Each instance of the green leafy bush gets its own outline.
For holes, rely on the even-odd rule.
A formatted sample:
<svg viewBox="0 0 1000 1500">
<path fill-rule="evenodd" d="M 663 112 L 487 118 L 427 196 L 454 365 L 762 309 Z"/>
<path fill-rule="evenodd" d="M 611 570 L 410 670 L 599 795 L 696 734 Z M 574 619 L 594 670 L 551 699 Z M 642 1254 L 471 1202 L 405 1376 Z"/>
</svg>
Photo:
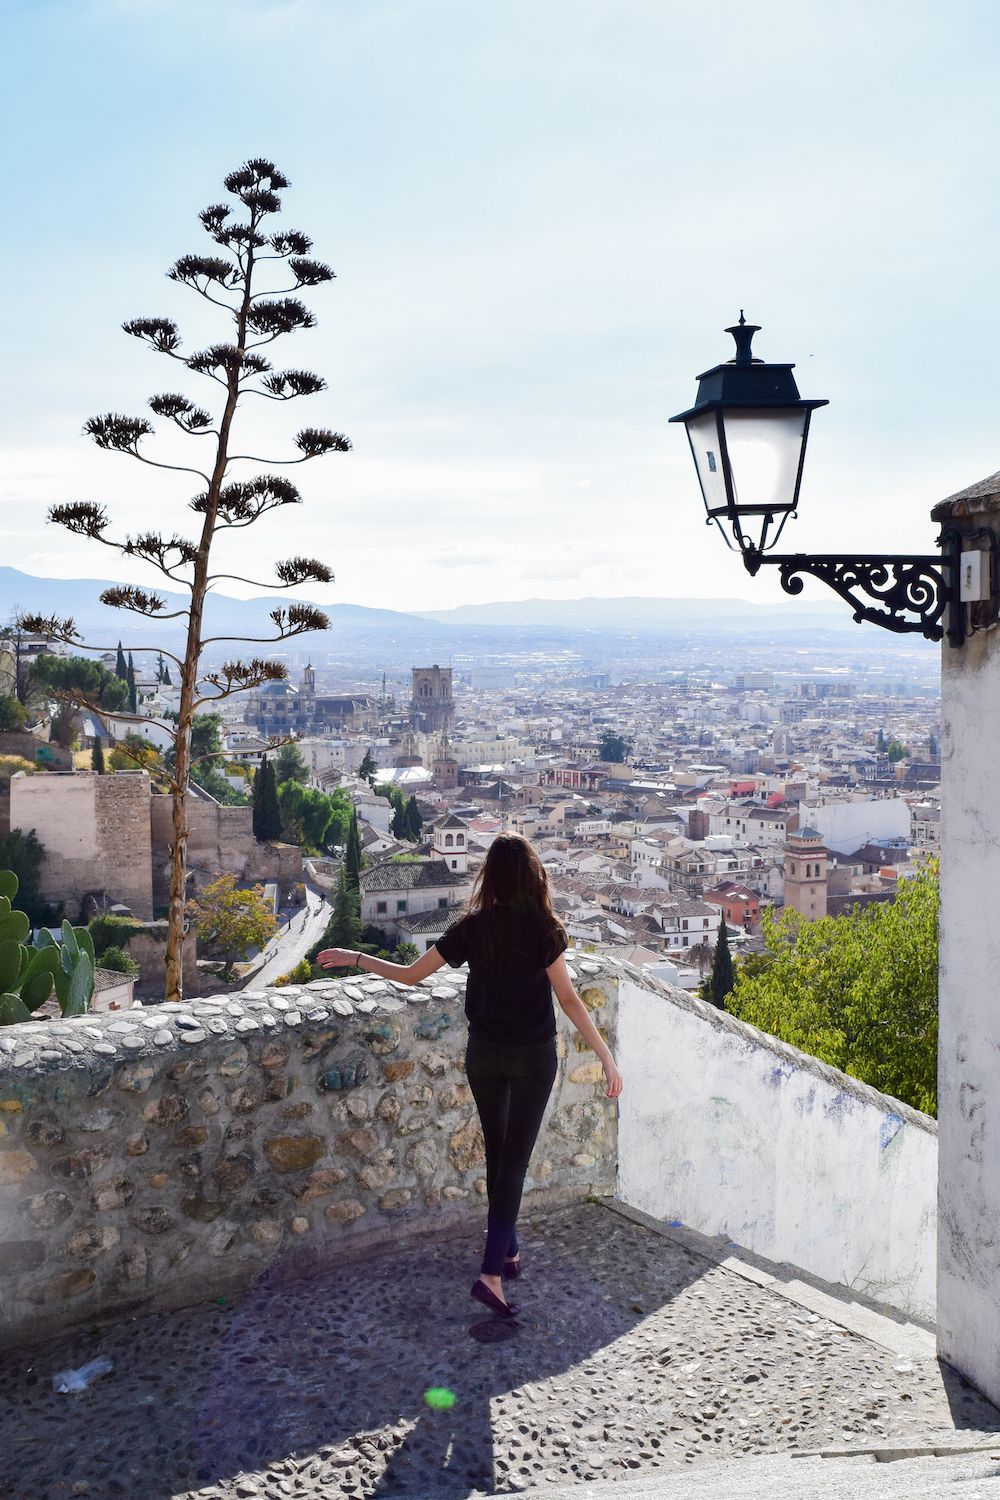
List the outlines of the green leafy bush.
<svg viewBox="0 0 1000 1500">
<path fill-rule="evenodd" d="M 121 973 L 129 978 L 138 978 L 141 972 L 140 965 L 123 948 L 113 945 L 106 948 L 99 956 L 99 966 L 103 969 Z"/>
</svg>

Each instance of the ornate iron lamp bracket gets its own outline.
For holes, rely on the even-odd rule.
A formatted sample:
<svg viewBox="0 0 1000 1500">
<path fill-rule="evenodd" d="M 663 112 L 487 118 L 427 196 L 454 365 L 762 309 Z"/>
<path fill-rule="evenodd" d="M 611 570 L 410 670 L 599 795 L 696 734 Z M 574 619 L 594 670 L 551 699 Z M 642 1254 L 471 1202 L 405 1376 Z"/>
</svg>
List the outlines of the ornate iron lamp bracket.
<svg viewBox="0 0 1000 1500">
<path fill-rule="evenodd" d="M 752 548 L 743 553 L 746 569 L 753 575 L 765 564 L 778 566 L 782 588 L 792 596 L 803 592 L 805 575 L 818 578 L 852 607 L 854 621 L 872 623 L 897 633 L 920 633 L 935 642 L 947 635 L 950 645 L 961 645 L 967 634 L 959 590 L 959 561 L 962 548 L 986 538 L 991 570 L 995 569 L 996 539 L 988 529 L 966 530 L 951 522 L 943 528 L 939 541 L 940 552 L 932 555 L 862 556 L 792 554 L 766 555 Z"/>
</svg>

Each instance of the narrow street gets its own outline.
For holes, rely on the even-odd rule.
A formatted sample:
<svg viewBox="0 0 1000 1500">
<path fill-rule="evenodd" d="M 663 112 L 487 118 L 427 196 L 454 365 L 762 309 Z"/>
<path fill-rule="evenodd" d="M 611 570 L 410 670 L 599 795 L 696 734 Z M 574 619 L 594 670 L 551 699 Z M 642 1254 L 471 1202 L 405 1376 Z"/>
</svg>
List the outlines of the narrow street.
<svg viewBox="0 0 1000 1500">
<path fill-rule="evenodd" d="M 330 917 L 331 905 L 318 890 L 306 886 L 306 907 L 292 913 L 290 925 L 283 925 L 266 949 L 264 965 L 246 981 L 244 988 L 252 988 L 275 983 L 278 977 L 292 970 L 322 934 Z"/>
</svg>

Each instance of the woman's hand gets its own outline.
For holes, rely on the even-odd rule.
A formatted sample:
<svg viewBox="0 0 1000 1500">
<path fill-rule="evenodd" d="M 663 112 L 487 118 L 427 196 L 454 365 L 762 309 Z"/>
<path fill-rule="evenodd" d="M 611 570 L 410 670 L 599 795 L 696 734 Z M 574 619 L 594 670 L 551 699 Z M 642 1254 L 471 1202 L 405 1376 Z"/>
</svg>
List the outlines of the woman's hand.
<svg viewBox="0 0 1000 1500">
<path fill-rule="evenodd" d="M 611 1099 L 617 1098 L 621 1093 L 623 1085 L 622 1076 L 613 1058 L 609 1056 L 603 1063 L 603 1068 L 607 1084 L 607 1097 Z"/>
<path fill-rule="evenodd" d="M 331 948 L 320 952 L 317 956 L 317 962 L 320 967 L 328 968 L 354 967 L 358 956 L 357 951 L 338 948 Z"/>
</svg>

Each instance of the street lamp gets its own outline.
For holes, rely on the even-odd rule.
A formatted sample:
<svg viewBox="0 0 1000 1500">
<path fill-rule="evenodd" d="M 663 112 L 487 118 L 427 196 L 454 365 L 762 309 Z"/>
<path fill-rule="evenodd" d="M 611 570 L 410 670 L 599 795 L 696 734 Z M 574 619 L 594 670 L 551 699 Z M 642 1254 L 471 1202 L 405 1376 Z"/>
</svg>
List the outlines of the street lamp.
<svg viewBox="0 0 1000 1500">
<path fill-rule="evenodd" d="M 685 425 L 709 524 L 717 524 L 729 548 L 739 551 L 749 574 L 755 575 L 763 564 L 778 566 L 783 589 L 791 595 L 803 592 L 803 574 L 819 578 L 853 607 L 855 620 L 874 623 L 898 633 L 918 632 L 935 641 L 946 635 L 953 646 L 996 617 L 996 610 L 975 612 L 967 623 L 964 604 L 995 599 L 997 537 L 989 528 L 964 529 L 952 520 L 943 526 L 936 554 L 895 556 L 771 554 L 789 517 L 796 515 L 811 414 L 828 401 L 801 399 L 789 364 L 771 364 L 752 356 L 751 344 L 760 327 L 746 323 L 741 309 L 739 322 L 727 329 L 736 343 L 735 358 L 700 374 L 695 406 L 669 419 Z"/>
</svg>

